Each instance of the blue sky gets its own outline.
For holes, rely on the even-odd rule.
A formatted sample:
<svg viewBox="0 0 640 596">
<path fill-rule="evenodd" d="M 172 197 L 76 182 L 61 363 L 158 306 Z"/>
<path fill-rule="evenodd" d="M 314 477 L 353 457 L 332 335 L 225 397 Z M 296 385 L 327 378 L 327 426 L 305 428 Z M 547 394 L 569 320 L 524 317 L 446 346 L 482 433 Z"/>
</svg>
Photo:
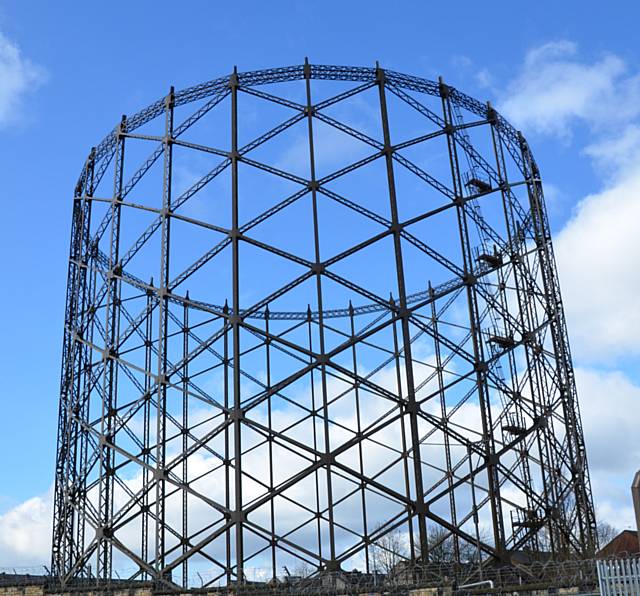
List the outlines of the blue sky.
<svg viewBox="0 0 640 596">
<path fill-rule="evenodd" d="M 299 63 L 307 56 L 314 63 L 372 65 L 377 59 L 384 67 L 429 78 L 443 75 L 447 82 L 480 99 L 489 99 L 529 137 L 545 182 L 569 321 L 597 502 L 603 516 L 622 528 L 631 522 L 628 486 L 637 465 L 639 451 L 630 436 L 640 420 L 639 315 L 635 299 L 640 283 L 634 258 L 640 247 L 632 222 L 638 221 L 639 155 L 640 57 L 636 41 L 639 8 L 628 2 L 539 2 L 534 6 L 511 2 L 439 4 L 419 2 L 241 2 L 236 3 L 143 1 L 95 3 L 0 1 L 0 153 L 3 184 L 0 248 L 4 257 L 0 298 L 0 527 L 8 537 L 25 515 L 47 533 L 47 494 L 53 478 L 57 404 L 71 200 L 74 185 L 88 149 L 112 129 L 122 114 L 135 112 L 166 93 L 171 84 L 178 89 L 229 73 L 235 63 L 241 71 Z M 36 562 L 43 548 L 30 558 L 4 543 L 0 530 L 0 566 Z"/>
</svg>

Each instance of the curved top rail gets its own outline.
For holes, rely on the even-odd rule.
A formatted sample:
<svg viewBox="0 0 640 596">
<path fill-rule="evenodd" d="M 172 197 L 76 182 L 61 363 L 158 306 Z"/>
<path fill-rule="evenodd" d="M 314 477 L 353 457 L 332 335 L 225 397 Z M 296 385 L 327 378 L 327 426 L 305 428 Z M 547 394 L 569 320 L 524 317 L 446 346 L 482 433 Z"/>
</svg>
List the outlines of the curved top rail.
<svg viewBox="0 0 640 596">
<path fill-rule="evenodd" d="M 364 82 L 375 82 L 380 72 L 384 72 L 385 83 L 433 96 L 440 96 L 441 84 L 430 80 L 394 71 L 383 70 L 376 67 L 356 67 L 332 65 L 308 65 L 310 79 Z M 249 87 L 305 79 L 305 65 L 283 67 L 237 73 L 237 85 Z M 183 105 L 228 91 L 230 84 L 230 76 L 225 76 L 178 91 L 174 93 L 174 106 Z M 126 119 L 126 131 L 131 132 L 164 113 L 167 108 L 166 98 L 162 97 Z M 488 106 L 453 87 L 447 85 L 450 99 L 457 105 L 484 119 L 488 114 Z M 495 125 L 503 136 L 513 156 L 518 154 L 517 148 L 526 141 L 520 132 L 494 110 Z M 92 149 L 92 156 L 95 165 L 110 159 L 115 148 L 120 126 L 119 124 L 96 146 Z M 88 159 L 77 182 L 77 188 L 82 189 L 86 180 Z"/>
<path fill-rule="evenodd" d="M 437 97 L 441 96 L 444 87 L 451 102 L 483 119 L 490 120 L 499 132 L 515 162 L 524 174 L 525 170 L 521 155 L 525 148 L 534 168 L 535 163 L 523 136 L 488 104 L 483 103 L 449 85 L 402 73 L 373 67 L 363 67 L 302 64 L 298 65 L 237 73 L 218 78 L 174 92 L 172 99 L 174 107 L 209 98 L 221 98 L 229 92 L 232 83 L 241 87 L 252 87 L 290 81 L 303 80 L 307 76 L 314 80 L 346 81 L 373 83 L 380 80 L 381 74 L 385 85 Z M 88 176 L 90 160 L 93 168 L 105 169 L 114 155 L 118 137 L 124 128 L 129 134 L 154 119 L 163 115 L 170 104 L 165 95 L 120 123 L 92 150 L 78 179 L 76 195 L 82 194 Z M 322 310 L 325 318 L 332 318 L 386 311 L 390 306 L 374 303 L 351 307 Z M 429 302 L 429 295 L 436 297 L 449 293 L 464 284 L 460 279 L 453 278 L 428 291 L 419 291 L 407 297 L 409 303 Z M 249 318 L 304 319 L 316 317 L 319 313 L 304 311 L 271 312 L 260 310 L 246 314 Z M 222 313 L 223 306 L 190 300 L 192 306 Z M 128 274 L 124 275 L 130 281 L 142 288 L 146 284 Z M 480 276 L 485 275 L 490 268 L 481 268 Z M 104 259 L 106 255 L 98 255 Z"/>
</svg>

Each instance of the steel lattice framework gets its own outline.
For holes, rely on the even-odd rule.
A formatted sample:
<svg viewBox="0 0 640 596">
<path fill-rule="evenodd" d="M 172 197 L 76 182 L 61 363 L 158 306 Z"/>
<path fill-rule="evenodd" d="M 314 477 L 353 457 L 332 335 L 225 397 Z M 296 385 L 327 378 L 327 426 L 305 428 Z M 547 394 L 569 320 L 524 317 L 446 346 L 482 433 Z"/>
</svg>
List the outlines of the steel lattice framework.
<svg viewBox="0 0 640 596">
<path fill-rule="evenodd" d="M 450 544 L 454 560 L 505 561 L 518 551 L 547 551 L 562 557 L 593 552 L 596 538 L 594 512 L 568 340 L 539 172 L 525 139 L 492 108 L 444 84 L 381 69 L 307 64 L 231 75 L 168 95 L 121 122 L 88 156 L 74 195 L 60 401 L 52 560 L 54 573 L 67 582 L 79 577 L 153 579 L 175 588 L 187 586 L 196 570 L 209 584 L 243 582 L 249 568 L 266 568 L 270 578 L 297 561 L 321 572 L 357 567 L 371 571 L 389 536 L 401 534 L 411 545 L 401 555 L 416 564 L 428 563 L 439 545 Z"/>
</svg>

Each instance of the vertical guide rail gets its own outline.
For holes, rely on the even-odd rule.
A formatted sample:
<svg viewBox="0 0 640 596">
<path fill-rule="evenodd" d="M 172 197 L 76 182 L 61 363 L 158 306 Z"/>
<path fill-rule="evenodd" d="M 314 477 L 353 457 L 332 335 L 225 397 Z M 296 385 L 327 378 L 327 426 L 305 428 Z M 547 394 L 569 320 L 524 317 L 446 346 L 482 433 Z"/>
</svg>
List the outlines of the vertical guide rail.
<svg viewBox="0 0 640 596">
<path fill-rule="evenodd" d="M 523 265 L 522 248 L 526 249 L 525 237 L 509 196 L 509 182 L 501 135 L 496 125 L 498 120 L 497 114 L 491 104 L 487 102 L 487 119 L 489 124 L 496 167 L 495 173 L 499 187 L 507 237 L 507 246 L 511 248 L 511 252 L 503 256 L 511 261 L 513 279 L 519 312 L 521 317 L 519 333 L 524 337 L 527 332 L 537 327 L 538 323 L 532 319 L 536 312 L 530 312 L 530 293 L 524 289 L 528 284 L 526 267 L 522 272 Z M 523 342 L 531 393 L 532 411 L 531 416 L 536 427 L 535 438 L 539 453 L 540 469 L 544 495 L 548 495 L 548 485 L 543 463 L 544 455 L 541 435 L 545 431 L 540 421 L 544 419 L 545 413 L 540 401 L 544 393 L 541 389 L 534 373 L 538 371 L 538 357 L 529 342 Z M 508 351 L 508 359 L 511 384 L 513 391 L 511 398 L 516 415 L 516 421 L 524 420 L 523 396 L 521 395 L 518 368 L 514 351 Z M 518 454 L 524 481 L 528 490 L 526 495 L 527 509 L 533 510 L 532 495 L 536 494 L 531 473 L 529 449 L 524 439 L 515 450 Z M 509 314 L 509 305 L 506 293 L 505 263 L 498 268 L 498 301 L 503 312 Z M 505 315 L 504 320 L 506 337 L 513 339 L 516 325 Z M 535 549 L 539 547 L 538 534 L 539 527 L 533 532 L 529 532 L 529 546 Z M 511 529 L 515 540 L 515 528 Z"/>
<path fill-rule="evenodd" d="M 404 416 L 406 412 L 402 400 L 398 405 L 400 412 L 400 418 L 401 422 L 400 426 L 401 444 L 405 495 L 409 501 L 411 498 L 411 486 L 409 468 L 409 455 L 410 451 L 407 449 L 406 430 L 406 426 L 404 422 Z M 392 324 L 393 350 L 393 354 L 396 382 L 396 390 L 399 397 L 403 395 L 401 354 L 398 338 L 398 322 L 394 320 Z M 416 553 L 413 525 L 413 521 L 409 518 L 408 529 L 410 556 L 411 561 L 414 565 Z M 390 298 L 390 312 L 393 313 L 396 309 L 396 303 L 392 295 Z"/>
<path fill-rule="evenodd" d="M 270 440 L 268 441 L 269 463 L 269 489 L 272 493 L 275 487 L 274 482 L 273 440 L 271 440 L 273 430 L 272 407 L 271 376 L 271 347 L 268 303 L 265 308 L 265 333 L 266 379 L 266 389 L 269 393 L 267 404 L 268 424 Z M 275 532 L 275 501 L 272 495 L 270 502 L 271 561 L 272 578 L 275 582 L 277 574 L 277 562 Z"/>
<path fill-rule="evenodd" d="M 188 444 L 189 420 L 189 361 L 188 357 L 189 351 L 189 308 L 188 304 L 189 298 L 189 292 L 187 291 L 183 308 L 183 359 L 182 408 L 182 452 L 187 454 Z M 182 480 L 183 484 L 182 495 L 182 555 L 186 555 L 188 548 L 188 493 L 187 488 L 189 484 L 188 467 L 188 457 L 184 457 L 182 464 Z M 188 558 L 185 557 L 182 567 L 182 586 L 186 587 L 188 584 Z"/>
<path fill-rule="evenodd" d="M 86 463 L 89 445 L 89 433 L 82 423 L 89 418 L 89 392 L 87 388 L 91 367 L 91 349 L 79 341 L 85 336 L 79 328 L 76 353 L 78 359 L 77 372 L 78 378 L 72 416 L 75 437 L 73 458 L 71 459 L 73 476 L 71 484 L 72 490 L 70 508 L 75 504 L 77 512 L 69 511 L 68 518 L 73 525 L 68 526 L 73 533 L 75 529 L 75 541 L 72 546 L 71 552 L 73 559 L 69 562 L 73 565 L 82 558 L 85 536 L 85 526 L 84 515 L 86 508 L 86 502 L 82 497 L 86 484 Z M 92 298 L 91 293 L 95 287 L 96 272 L 89 276 L 91 254 L 90 235 L 92 198 L 95 185 L 95 148 L 92 148 L 89 158 L 89 167 L 83 201 L 82 236 L 81 240 L 82 256 L 80 264 L 82 276 L 81 293 L 81 312 L 85 311 Z M 75 442 L 79 443 L 80 456 L 78 457 Z M 88 338 L 93 343 L 92 328 Z M 80 573 L 85 574 L 84 568 Z M 81 326 L 80 320 L 77 325 Z"/>
<path fill-rule="evenodd" d="M 477 499 L 475 485 L 475 471 L 473 465 L 471 444 L 467 444 L 467 457 L 469 464 L 469 474 L 471 491 L 472 505 L 472 510 L 475 534 L 476 542 L 476 552 L 479 575 L 481 581 L 483 576 L 482 553 L 480 545 L 480 532 Z"/>
<path fill-rule="evenodd" d="M 74 536 L 73 483 L 68 481 L 71 461 L 69 455 L 72 442 L 72 428 L 74 424 L 73 397 L 73 377 L 77 351 L 81 349 L 80 338 L 75 335 L 81 333 L 79 323 L 84 309 L 81 301 L 86 283 L 88 261 L 90 256 L 87 248 L 90 229 L 91 198 L 93 194 L 95 159 L 95 148 L 93 148 L 85 164 L 86 175 L 83 180 L 84 184 L 76 187 L 74 196 L 67 289 L 64 338 L 63 342 L 55 478 L 54 514 L 51 569 L 53 574 L 63 578 L 73 565 L 76 557 L 80 557 L 84 547 L 82 543 L 74 543 Z M 78 529 L 83 525 L 83 519 L 78 519 Z"/>
<path fill-rule="evenodd" d="M 366 506 L 366 491 L 365 484 L 362 483 L 360 490 L 362 513 L 362 520 L 365 558 L 365 569 L 366 573 L 370 573 L 369 548 L 369 536 Z M 360 390 L 358 382 L 354 382 L 354 390 L 357 430 L 358 436 L 361 436 L 362 430 Z M 358 470 L 361 477 L 364 476 L 363 440 L 358 441 L 358 460 L 359 466 Z M 352 369 L 355 378 L 359 376 L 356 343 L 354 342 L 351 349 L 352 355 Z M 349 317 L 351 340 L 355 337 L 356 333 L 354 317 L 354 310 L 351 301 L 349 301 Z"/>
<path fill-rule="evenodd" d="M 142 457 L 144 465 L 142 473 L 143 481 L 143 486 L 148 486 L 152 478 L 150 470 L 150 461 L 151 447 L 150 442 L 151 392 L 152 380 L 151 375 L 144 375 L 144 387 L 146 398 L 143 405 L 143 448 Z M 152 371 L 152 360 L 153 312 L 151 306 L 154 300 L 154 291 L 148 288 L 146 302 L 147 314 L 145 322 L 145 370 Z M 143 507 L 141 540 L 142 544 L 141 554 L 144 561 L 149 562 L 149 532 L 150 506 L 149 499 L 150 491 L 144 491 L 142 509 Z M 150 288 L 153 288 L 153 277 L 150 281 Z M 149 579 L 146 573 L 143 578 Z"/>
<path fill-rule="evenodd" d="M 160 582 L 164 579 L 165 553 L 165 492 L 166 424 L 166 409 L 167 391 L 168 335 L 169 303 L 167 294 L 170 280 L 170 226 L 172 178 L 172 156 L 174 97 L 174 90 L 172 86 L 165 100 L 165 125 L 163 175 L 163 203 L 161 215 L 160 282 L 158 290 L 158 334 L 157 373 L 156 468 L 156 490 L 155 559 L 156 581 Z"/>
<path fill-rule="evenodd" d="M 591 555 L 597 548 L 596 522 L 587 463 L 587 458 L 577 396 L 574 374 L 555 261 L 539 172 L 525 139 L 519 135 L 521 153 L 523 158 L 536 244 L 540 262 L 540 272 L 546 297 L 548 314 L 550 321 L 563 415 L 566 431 L 566 443 L 568 451 L 565 457 L 571 467 L 572 487 L 575 497 L 575 507 L 577 513 L 580 545 L 584 550 L 583 555 Z M 564 528 L 566 533 L 570 533 L 572 528 Z"/>
<path fill-rule="evenodd" d="M 318 554 L 318 569 L 319 571 L 323 555 L 322 540 L 321 508 L 320 503 L 320 488 L 319 469 L 314 469 L 314 477 L 316 517 L 316 535 Z M 318 432 L 316 422 L 316 404 L 315 379 L 314 367 L 309 371 L 310 379 L 310 384 L 313 436 L 314 463 L 318 461 Z M 309 357 L 309 364 L 313 363 L 313 329 L 312 312 L 309 304 L 307 307 L 307 333 Z"/>
<path fill-rule="evenodd" d="M 225 327 L 223 338 L 224 390 L 224 401 L 225 423 L 230 415 L 230 407 L 229 366 L 230 362 L 229 335 L 227 322 L 229 319 L 229 308 L 227 303 L 225 302 L 223 309 L 224 318 L 223 323 Z M 231 511 L 230 478 L 230 453 L 229 430 L 229 424 L 225 424 L 224 435 L 224 459 L 225 481 L 225 507 L 227 511 Z M 225 536 L 226 563 L 225 572 L 227 585 L 231 583 L 231 534 L 230 529 L 225 529 Z"/>
<path fill-rule="evenodd" d="M 431 320 L 433 332 L 435 359 L 436 357 L 436 368 L 440 406 L 440 412 L 443 424 L 446 431 L 449 421 L 446 402 L 446 394 L 444 384 L 444 370 L 441 353 L 438 324 L 438 318 L 435 295 L 433 288 L 429 281 L 429 295 L 431 302 Z M 458 526 L 455 496 L 453 484 L 454 472 L 452 464 L 450 439 L 449 432 L 443 432 L 443 438 L 445 453 L 447 484 L 449 491 L 449 507 L 452 526 Z M 460 563 L 460 554 L 459 537 L 457 533 L 453 533 L 453 547 L 454 561 Z"/>
<path fill-rule="evenodd" d="M 241 585 L 244 581 L 244 554 L 243 531 L 242 490 L 242 424 L 240 342 L 240 299 L 239 278 L 240 274 L 239 255 L 239 240 L 240 236 L 238 214 L 238 161 L 240 155 L 238 151 L 238 135 L 237 124 L 238 120 L 237 103 L 239 81 L 236 68 L 229 80 L 231 95 L 231 198 L 232 225 L 230 234 L 232 239 L 232 306 L 231 321 L 232 325 L 233 375 L 233 407 L 232 412 L 233 424 L 234 454 L 233 460 L 234 470 L 234 493 L 235 503 L 233 512 L 234 520 L 236 564 L 237 580 Z"/>
<path fill-rule="evenodd" d="M 313 106 L 311 102 L 311 68 L 307 60 L 304 66 L 304 73 L 306 93 L 306 104 L 305 108 L 308 126 L 309 161 L 310 171 L 310 186 L 312 201 L 313 218 L 316 292 L 317 298 L 319 354 L 322 361 L 320 365 L 322 396 L 324 455 L 326 473 L 327 507 L 329 531 L 329 558 L 326 566 L 328 571 L 337 571 L 339 565 L 336 559 L 336 553 L 334 519 L 334 511 L 331 464 L 333 460 L 331 448 L 329 425 L 329 411 L 326 366 L 324 361 L 325 355 L 325 344 L 322 284 L 322 270 L 320 248 L 317 194 L 318 184 L 316 180 L 313 126 Z"/>
<path fill-rule="evenodd" d="M 121 197 L 123 181 L 125 141 L 127 121 L 124 115 L 118 129 L 118 143 L 116 149 L 114 173 L 114 189 L 111 204 L 111 213 L 109 268 L 106 314 L 105 348 L 102 356 L 103 366 L 103 396 L 101 417 L 100 473 L 99 496 L 100 525 L 98 529 L 98 548 L 97 577 L 107 581 L 111 581 L 112 571 L 112 529 L 110 525 L 113 514 L 113 492 L 115 468 L 115 453 L 111 446 L 111 442 L 115 443 L 114 429 L 117 410 L 117 398 L 118 374 L 116 342 L 119 335 L 120 303 L 120 280 L 121 268 L 119 259 L 121 216 Z"/>
<path fill-rule="evenodd" d="M 452 180 L 455 195 L 456 209 L 462 253 L 464 275 L 469 313 L 469 323 L 474 355 L 478 396 L 481 414 L 482 433 L 483 437 L 482 441 L 487 463 L 487 474 L 488 488 L 491 504 L 491 512 L 494 541 L 497 556 L 501 557 L 505 547 L 505 537 L 500 494 L 500 482 L 495 451 L 495 446 L 487 380 L 487 365 L 484 359 L 481 324 L 475 286 L 476 280 L 473 268 L 473 263 L 466 217 L 465 202 L 454 134 L 455 128 L 449 87 L 440 81 L 440 91 L 448 148 Z"/>
<path fill-rule="evenodd" d="M 88 450 L 88 432 L 82 423 L 88 419 L 89 396 L 87 389 L 91 358 L 90 348 L 79 340 L 87 336 L 78 330 L 78 336 L 74 362 L 77 377 L 74 383 L 74 391 L 70 418 L 71 423 L 68 435 L 70 440 L 68 449 L 69 459 L 70 510 L 68 514 L 69 529 L 73 538 L 71 547 L 72 565 L 81 560 L 85 534 L 84 518 L 86 503 L 81 497 L 86 486 L 85 463 Z M 81 305 L 80 312 L 84 312 L 91 295 L 92 281 L 96 277 L 90 275 L 90 250 L 89 237 L 90 231 L 91 199 L 94 177 L 95 149 L 92 149 L 89 159 L 89 169 L 86 182 L 88 187 L 84 192 L 83 202 L 82 236 L 81 241 L 82 253 L 77 264 L 81 267 L 83 282 L 80 289 L 79 301 Z"/>
<path fill-rule="evenodd" d="M 420 445 L 420 439 L 418 425 L 418 406 L 416 402 L 411 339 L 409 324 L 410 313 L 407 309 L 407 301 L 400 233 L 402 229 L 399 223 L 393 160 L 393 147 L 391 143 L 385 88 L 385 73 L 383 69 L 376 67 L 376 80 L 379 91 L 379 99 L 384 145 L 383 151 L 385 156 L 391 217 L 398 290 L 398 307 L 401 323 L 402 345 L 404 356 L 407 391 L 406 406 L 405 410 L 409 418 L 416 495 L 413 505 L 414 510 L 409 512 L 409 521 L 416 515 L 418 522 L 419 546 L 419 555 L 425 563 L 428 552 L 428 541 Z"/>
<path fill-rule="evenodd" d="M 90 326 L 82 337 L 88 339 L 89 344 L 81 344 L 81 361 L 78 366 L 78 401 L 74 410 L 78 433 L 77 439 L 80 444 L 80 457 L 74 456 L 76 475 L 73 484 L 75 488 L 76 516 L 74 566 L 83 559 L 85 540 L 87 500 L 82 497 L 86 494 L 87 478 L 87 465 L 90 443 L 90 433 L 84 423 L 89 421 L 90 403 L 92 384 L 92 350 L 89 346 L 94 344 L 94 327 Z M 85 271 L 84 276 L 82 306 L 83 313 L 94 300 L 98 273 L 95 270 L 91 272 L 92 251 L 90 241 L 91 199 L 85 199 L 84 236 L 84 254 L 82 264 Z M 95 188 L 94 163 L 88 177 L 91 190 Z M 79 571 L 81 575 L 88 575 L 83 563 Z M 95 149 L 92 149 L 91 163 L 95 161 Z M 76 471 L 80 465 L 80 474 Z"/>
</svg>

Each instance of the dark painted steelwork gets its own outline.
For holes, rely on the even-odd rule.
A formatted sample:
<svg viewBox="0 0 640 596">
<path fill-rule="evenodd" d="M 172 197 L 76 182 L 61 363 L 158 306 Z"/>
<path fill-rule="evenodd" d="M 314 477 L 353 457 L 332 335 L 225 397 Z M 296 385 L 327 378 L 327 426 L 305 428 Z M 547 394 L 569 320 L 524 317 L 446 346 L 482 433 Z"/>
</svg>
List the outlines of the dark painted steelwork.
<svg viewBox="0 0 640 596">
<path fill-rule="evenodd" d="M 242 583 L 259 567 L 267 579 L 297 563 L 320 573 L 358 567 L 375 573 L 382 552 L 424 567 L 446 546 L 453 564 L 508 562 L 516 551 L 549 552 L 556 558 L 593 554 L 596 545 L 595 518 L 568 340 L 539 172 L 526 140 L 493 109 L 447 85 L 379 68 L 305 65 L 241 73 L 175 92 L 127 118 L 89 154 L 74 194 L 59 415 L 52 567 L 64 585 L 78 578 L 153 580 L 169 588 L 189 587 L 195 573 L 206 573 L 206 585 Z M 319 173 L 319 131 L 323 126 L 367 151 L 330 173 Z M 322 213 L 330 203 L 378 230 L 331 255 L 332 223 Z M 258 172 L 288 185 L 284 197 L 246 218 L 246 171 Z M 301 134 L 306 173 L 262 161 L 265 150 L 294 130 Z M 274 127 L 242 144 L 244 100 L 289 111 Z M 281 240 L 290 233 L 281 216 L 296 206 L 307 208 L 309 250 L 284 249 Z M 226 175 L 218 202 L 228 201 L 230 220 L 184 208 Z M 245 251 L 250 249 L 291 267 L 286 280 L 266 293 L 262 274 Z M 179 155 L 205 156 L 214 166 L 185 189 L 178 189 Z M 352 175 L 379 166 L 382 174 L 371 201 L 339 186 Z M 379 132 L 358 130 L 333 110 L 362 107 L 356 101 L 371 101 Z M 229 126 L 221 148 L 189 136 L 216 113 L 224 116 L 205 130 L 212 137 Z M 388 261 L 369 261 L 371 284 L 362 281 L 363 252 L 388 245 Z M 416 118 L 415 137 L 403 139 L 395 112 L 399 105 Z M 418 152 L 438 142 L 439 174 L 428 172 Z M 431 194 L 407 216 L 403 210 L 418 186 Z M 179 230 L 207 231 L 211 239 L 190 253 L 192 238 Z M 281 227 L 266 241 L 259 226 L 274 221 Z M 278 95 L 278 84 L 297 82 L 303 88 Z M 144 215 L 146 223 L 133 234 L 127 226 Z M 382 276 L 391 296 L 375 291 Z M 153 148 L 143 159 L 134 152 L 145 145 Z M 254 203 L 266 187 L 251 187 Z M 353 280 L 343 268 L 355 259 Z M 306 296 L 296 309 L 289 296 Z M 185 269 L 182 254 L 196 255 Z"/>
</svg>

